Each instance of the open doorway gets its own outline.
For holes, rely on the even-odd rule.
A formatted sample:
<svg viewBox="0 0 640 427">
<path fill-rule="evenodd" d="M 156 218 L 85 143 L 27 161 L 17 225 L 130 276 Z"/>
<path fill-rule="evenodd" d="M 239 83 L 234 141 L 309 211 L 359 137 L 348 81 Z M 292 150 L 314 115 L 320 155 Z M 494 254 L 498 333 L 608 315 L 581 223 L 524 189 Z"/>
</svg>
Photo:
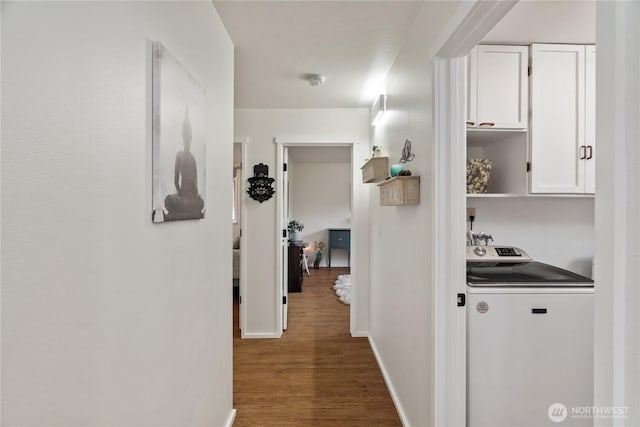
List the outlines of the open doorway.
<svg viewBox="0 0 640 427">
<path fill-rule="evenodd" d="M 324 275 L 336 273 L 332 280 L 339 281 L 336 297 L 344 304 L 353 304 L 355 299 L 351 292 L 353 280 L 350 271 L 353 248 L 351 244 L 355 230 L 352 229 L 353 184 L 352 151 L 354 147 L 344 144 L 278 144 L 282 175 L 280 185 L 279 213 L 277 219 L 283 232 L 281 242 L 279 265 L 281 269 L 282 309 L 282 320 L 283 330 L 287 329 L 289 303 L 300 295 L 304 297 L 305 276 L 309 281 L 314 272 Z"/>
<path fill-rule="evenodd" d="M 470 310 L 473 306 L 460 310 L 447 302 L 458 298 L 458 308 L 465 305 L 465 285 L 463 220 L 467 207 L 472 207 L 475 219 L 482 215 L 483 229 L 500 234 L 500 239 L 529 248 L 533 247 L 537 258 L 553 255 L 550 247 L 558 247 L 558 261 L 549 261 L 590 275 L 590 259 L 593 255 L 593 196 L 561 195 L 532 197 L 529 190 L 528 167 L 530 141 L 526 132 L 502 133 L 500 138 L 493 138 L 493 134 L 485 129 L 478 129 L 474 138 L 467 138 L 469 132 L 464 125 L 466 117 L 468 126 L 478 126 L 469 119 L 465 97 L 465 56 L 477 43 L 524 46 L 539 42 L 545 43 L 588 44 L 593 42 L 593 38 L 568 39 L 569 18 L 563 20 L 555 14 L 546 20 L 544 37 L 556 37 L 552 39 L 542 39 L 538 36 L 526 35 L 535 39 L 517 39 L 513 32 L 499 37 L 500 30 L 535 29 L 541 26 L 534 22 L 535 15 L 528 8 L 536 8 L 535 4 L 527 2 L 518 3 L 510 15 L 522 15 L 526 24 L 497 26 L 513 6 L 513 2 L 477 4 L 439 53 L 436 63 L 437 83 L 437 163 L 443 166 L 438 173 L 437 193 L 447 196 L 436 200 L 441 218 L 447 218 L 440 225 L 441 234 L 436 236 L 436 244 L 441 245 L 447 239 L 452 242 L 448 251 L 441 251 L 449 260 L 438 263 L 438 275 L 448 287 L 436 290 L 437 303 L 444 303 L 436 321 L 445 324 L 447 328 L 437 328 L 436 372 L 443 372 L 444 381 L 436 382 L 436 425 L 469 425 L 469 420 L 465 418 L 466 395 L 467 383 L 465 378 L 466 338 L 465 310 Z M 495 168 L 497 180 L 486 194 L 466 196 L 464 180 L 466 157 L 489 157 L 494 152 L 496 157 Z M 550 218 L 548 212 L 564 211 L 572 208 L 583 221 L 572 221 L 571 228 L 583 227 L 579 238 L 588 240 L 577 249 L 590 251 L 589 259 L 583 263 L 581 253 L 577 261 L 565 259 L 569 252 L 559 253 L 569 246 L 556 243 L 549 245 L 549 237 L 573 241 L 567 234 L 572 230 L 567 226 L 560 233 L 548 231 L 544 227 L 560 229 L 560 221 Z M 507 211 L 513 224 L 515 219 L 527 221 L 531 234 L 521 233 L 517 227 L 508 228 L 509 224 L 499 215 Z M 553 34 L 548 30 L 551 18 L 561 19 L 563 24 L 557 26 L 563 33 Z M 563 2 L 546 6 L 567 8 L 581 5 Z M 518 175 L 499 175 L 509 172 L 508 168 L 515 164 Z M 509 147 L 498 152 L 498 142 L 510 142 Z M 512 188 L 496 184 L 518 184 Z M 543 247 L 539 240 L 547 236 Z M 522 209 L 525 215 L 519 215 L 518 209 Z M 450 399 L 455 396 L 456 400 L 452 405 Z M 526 245 L 518 242 L 526 238 Z M 582 25 L 590 20 L 579 20 Z M 496 123 L 484 123 L 492 127 Z M 537 214 L 542 218 L 532 218 Z"/>
</svg>

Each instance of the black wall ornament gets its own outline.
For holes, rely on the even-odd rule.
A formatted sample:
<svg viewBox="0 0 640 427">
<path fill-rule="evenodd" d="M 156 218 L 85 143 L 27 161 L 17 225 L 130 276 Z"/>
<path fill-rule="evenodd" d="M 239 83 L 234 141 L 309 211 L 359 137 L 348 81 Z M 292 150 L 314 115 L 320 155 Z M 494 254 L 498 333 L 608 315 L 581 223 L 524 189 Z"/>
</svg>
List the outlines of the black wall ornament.
<svg viewBox="0 0 640 427">
<path fill-rule="evenodd" d="M 275 192 L 272 186 L 275 180 L 268 176 L 268 166 L 262 163 L 254 165 L 254 176 L 249 178 L 248 177 L 249 187 L 247 192 L 251 198 L 260 202 L 261 203 L 271 198 Z"/>
</svg>

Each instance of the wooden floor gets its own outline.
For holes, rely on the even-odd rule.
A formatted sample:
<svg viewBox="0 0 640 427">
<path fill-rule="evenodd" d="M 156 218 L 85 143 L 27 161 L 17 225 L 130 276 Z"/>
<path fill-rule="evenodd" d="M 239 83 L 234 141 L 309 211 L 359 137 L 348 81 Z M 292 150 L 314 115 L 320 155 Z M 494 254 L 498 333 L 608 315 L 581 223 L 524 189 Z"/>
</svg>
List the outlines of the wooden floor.
<svg viewBox="0 0 640 427">
<path fill-rule="evenodd" d="M 281 339 L 239 339 L 237 300 L 234 309 L 234 406 L 237 410 L 237 417 L 233 427 L 254 426 L 402 426 L 366 338 L 351 338 L 349 331 L 349 306 L 341 303 L 336 297 L 332 287 L 337 276 L 348 273 L 348 269 L 311 269 L 311 278 L 305 275 L 302 293 L 289 293 L 289 320 L 288 329 Z"/>
</svg>

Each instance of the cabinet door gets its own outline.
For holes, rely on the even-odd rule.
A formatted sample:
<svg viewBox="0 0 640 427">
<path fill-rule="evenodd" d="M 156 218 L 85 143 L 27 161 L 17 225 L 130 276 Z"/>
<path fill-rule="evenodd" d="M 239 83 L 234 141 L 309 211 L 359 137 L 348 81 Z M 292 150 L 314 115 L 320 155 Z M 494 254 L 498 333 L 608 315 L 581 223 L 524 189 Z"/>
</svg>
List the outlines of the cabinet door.
<svg viewBox="0 0 640 427">
<path fill-rule="evenodd" d="M 593 45 L 586 46 L 585 91 L 585 142 L 586 148 L 585 171 L 585 193 L 595 193 L 596 139 L 596 104 L 595 100 L 596 92 L 595 76 L 596 70 L 596 47 Z"/>
<path fill-rule="evenodd" d="M 584 188 L 584 152 L 585 106 L 584 98 L 585 76 L 585 46 L 572 45 L 533 44 L 532 49 L 531 103 L 531 193 L 584 193 Z"/>
<path fill-rule="evenodd" d="M 522 129 L 527 128 L 528 108 L 528 64 L 529 48 L 525 46 L 507 46 L 479 45 L 477 55 L 477 127 L 488 127 Z M 488 124 L 482 126 L 483 122 Z"/>
</svg>

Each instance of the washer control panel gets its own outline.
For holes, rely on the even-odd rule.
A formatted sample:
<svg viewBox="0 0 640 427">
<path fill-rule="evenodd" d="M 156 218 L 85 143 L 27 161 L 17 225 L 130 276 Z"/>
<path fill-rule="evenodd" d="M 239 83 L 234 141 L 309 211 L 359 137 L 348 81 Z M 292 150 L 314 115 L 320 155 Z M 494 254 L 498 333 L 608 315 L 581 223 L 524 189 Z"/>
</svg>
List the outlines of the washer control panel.
<svg viewBox="0 0 640 427">
<path fill-rule="evenodd" d="M 495 247 L 496 254 L 501 257 L 510 256 L 516 256 L 521 257 L 522 255 L 521 254 L 516 248 L 512 247 Z"/>
<path fill-rule="evenodd" d="M 516 247 L 498 246 L 467 246 L 466 253 L 467 261 L 485 262 L 492 261 L 516 261 L 520 262 L 525 261 L 531 261 L 531 258 L 522 250 Z"/>
</svg>

